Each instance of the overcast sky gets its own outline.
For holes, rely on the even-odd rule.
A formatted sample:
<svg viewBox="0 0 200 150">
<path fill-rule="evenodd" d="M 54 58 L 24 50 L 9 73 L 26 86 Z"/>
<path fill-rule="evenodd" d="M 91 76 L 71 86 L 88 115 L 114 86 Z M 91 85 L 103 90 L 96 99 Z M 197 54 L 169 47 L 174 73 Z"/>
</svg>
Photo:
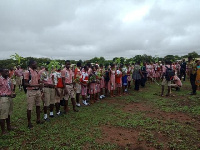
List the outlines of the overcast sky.
<svg viewBox="0 0 200 150">
<path fill-rule="evenodd" d="M 0 59 L 4 59 L 9 58 L 12 54 L 17 53 L 24 57 L 30 56 L 37 57 L 45 57 L 61 59 L 67 59 L 84 60 L 102 56 L 108 59 L 121 56 L 128 58 L 137 55 L 145 54 L 154 56 L 157 55 L 162 57 L 169 54 L 178 55 L 184 55 L 193 51 L 200 53 L 200 0 L 0 0 Z"/>
</svg>

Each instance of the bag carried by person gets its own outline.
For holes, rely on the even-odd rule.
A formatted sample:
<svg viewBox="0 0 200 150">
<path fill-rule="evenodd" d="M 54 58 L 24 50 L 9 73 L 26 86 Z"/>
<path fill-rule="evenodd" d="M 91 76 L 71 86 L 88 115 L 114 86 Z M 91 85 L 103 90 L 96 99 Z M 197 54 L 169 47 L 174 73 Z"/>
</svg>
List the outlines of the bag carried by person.
<svg viewBox="0 0 200 150">
<path fill-rule="evenodd" d="M 173 80 L 173 78 L 175 74 L 174 70 L 173 70 L 170 65 L 170 68 L 166 66 L 165 65 L 166 68 L 165 77 L 167 81 L 169 81 Z"/>
</svg>

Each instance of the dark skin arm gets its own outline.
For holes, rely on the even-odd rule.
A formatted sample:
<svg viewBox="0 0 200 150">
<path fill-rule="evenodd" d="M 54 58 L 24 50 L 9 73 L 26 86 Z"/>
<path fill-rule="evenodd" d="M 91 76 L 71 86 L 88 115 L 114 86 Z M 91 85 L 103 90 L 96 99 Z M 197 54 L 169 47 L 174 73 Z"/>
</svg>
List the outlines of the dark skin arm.
<svg viewBox="0 0 200 150">
<path fill-rule="evenodd" d="M 65 81 L 65 77 L 62 77 L 62 80 L 64 88 L 64 94 L 67 94 L 68 93 L 66 87 Z"/>
<path fill-rule="evenodd" d="M 11 86 L 12 93 L 11 94 L 11 98 L 15 98 L 16 96 L 14 89 L 13 91 L 13 86 Z"/>
<path fill-rule="evenodd" d="M 42 84 L 30 85 L 27 79 L 24 80 L 24 85 L 28 87 L 36 87 L 40 88 L 41 91 L 43 87 L 43 85 Z M 40 83 L 40 80 L 37 82 Z"/>
</svg>

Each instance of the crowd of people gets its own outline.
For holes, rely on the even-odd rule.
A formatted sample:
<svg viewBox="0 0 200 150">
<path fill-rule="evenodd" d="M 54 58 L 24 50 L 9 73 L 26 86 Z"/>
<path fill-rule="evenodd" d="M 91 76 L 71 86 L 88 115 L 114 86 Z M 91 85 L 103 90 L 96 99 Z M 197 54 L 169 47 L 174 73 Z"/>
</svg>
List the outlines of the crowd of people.
<svg viewBox="0 0 200 150">
<path fill-rule="evenodd" d="M 28 128 L 33 128 L 31 117 L 33 107 L 36 107 L 37 124 L 41 124 L 49 120 L 55 116 L 59 116 L 65 114 L 69 111 L 68 102 L 71 100 L 74 112 L 78 112 L 77 107 L 86 106 L 93 104 L 108 96 L 113 97 L 126 95 L 128 91 L 132 89 L 131 81 L 133 81 L 135 91 L 139 91 L 141 87 L 145 87 L 146 82 L 151 83 L 155 83 L 159 85 L 161 80 L 161 96 L 164 96 L 164 89 L 166 84 L 168 87 L 168 91 L 166 96 L 170 96 L 172 87 L 179 91 L 183 83 L 181 82 L 186 80 L 186 76 L 190 77 L 190 82 L 192 86 L 192 90 L 191 95 L 196 95 L 197 86 L 200 85 L 200 61 L 194 61 L 192 57 L 189 57 L 187 64 L 185 60 L 174 63 L 169 61 L 152 63 L 143 63 L 137 62 L 134 64 L 116 65 L 114 63 L 106 66 L 88 63 L 84 66 L 79 62 L 77 62 L 76 67 L 72 66 L 69 60 L 65 61 L 64 67 L 51 67 L 43 66 L 38 69 L 36 61 L 30 59 L 29 65 L 27 70 L 23 70 L 19 65 L 16 69 L 12 69 L 0 68 L 0 122 L 2 134 L 6 133 L 5 127 L 7 124 L 7 130 L 11 130 L 12 128 L 10 124 L 10 116 L 13 110 L 13 103 L 12 98 L 16 97 L 15 91 L 17 87 L 21 90 L 24 90 L 27 96 L 27 112 Z M 43 106 L 44 116 L 44 120 L 41 120 L 40 114 L 41 114 L 40 106 Z M 64 109 L 61 113 L 60 106 L 64 106 Z"/>
</svg>

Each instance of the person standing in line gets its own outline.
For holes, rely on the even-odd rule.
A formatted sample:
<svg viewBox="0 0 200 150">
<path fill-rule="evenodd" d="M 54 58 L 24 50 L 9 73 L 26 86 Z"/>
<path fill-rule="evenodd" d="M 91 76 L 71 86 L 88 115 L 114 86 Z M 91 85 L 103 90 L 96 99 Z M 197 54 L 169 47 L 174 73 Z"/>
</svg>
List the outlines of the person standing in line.
<svg viewBox="0 0 200 150">
<path fill-rule="evenodd" d="M 83 104 L 87 106 L 88 105 L 90 104 L 88 103 L 87 102 L 87 90 L 89 78 L 88 73 L 88 67 L 86 66 L 85 65 L 81 72 L 81 90 L 82 100 Z"/>
<path fill-rule="evenodd" d="M 100 64 L 100 69 L 99 70 L 101 78 L 100 81 L 100 99 L 105 98 L 105 95 L 103 93 L 105 92 L 103 92 L 105 87 L 105 83 L 104 76 L 105 71 L 102 64 Z"/>
<path fill-rule="evenodd" d="M 126 65 L 127 71 L 127 79 L 128 85 L 128 89 L 131 89 L 131 79 L 132 81 L 131 77 L 131 73 L 132 69 L 130 65 L 130 64 L 127 63 Z"/>
<path fill-rule="evenodd" d="M 64 88 L 64 98 L 66 102 L 64 108 L 64 113 L 67 113 L 69 109 L 68 108 L 68 101 L 71 97 L 71 101 L 73 106 L 73 110 L 74 112 L 78 112 L 77 108 L 76 110 L 75 93 L 76 95 L 75 90 L 75 83 L 73 81 L 73 72 L 70 67 L 71 63 L 70 64 L 70 60 L 66 60 L 68 61 L 65 61 L 65 67 L 61 72 L 62 80 Z"/>
<path fill-rule="evenodd" d="M 16 84 L 19 88 L 19 90 L 22 90 L 22 81 L 23 69 L 22 71 L 21 66 L 17 66 L 17 69 L 15 71 L 16 80 Z"/>
<path fill-rule="evenodd" d="M 89 76 L 89 88 L 90 100 L 90 104 L 92 104 L 96 102 L 95 97 L 96 93 L 97 95 L 97 90 L 96 85 L 97 77 L 95 73 L 96 72 L 96 68 L 97 67 L 93 66 L 91 67 L 92 71 Z"/>
<path fill-rule="evenodd" d="M 42 88 L 43 90 L 43 84 L 40 84 L 40 78 L 36 70 L 37 68 L 37 62 L 33 60 L 30 60 L 29 63 L 29 68 L 28 70 L 24 72 L 24 83 L 27 88 L 27 114 L 28 124 L 28 128 L 33 128 L 33 126 L 31 122 L 31 112 L 33 108 L 34 103 L 36 106 L 37 121 L 36 122 L 37 124 L 41 124 L 44 122 L 40 120 L 40 113 L 41 95 L 41 91 L 43 94 Z"/>
<path fill-rule="evenodd" d="M 121 96 L 122 86 L 122 75 L 121 66 L 119 67 L 118 68 L 116 72 L 116 78 L 115 76 L 116 81 L 117 93 L 117 95 L 121 97 L 122 95 Z M 123 66 L 122 65 L 122 67 L 123 67 Z"/>
<path fill-rule="evenodd" d="M 141 70 L 143 77 L 141 79 L 141 86 L 144 87 L 145 87 L 145 84 L 147 80 L 147 74 L 148 74 L 146 70 L 146 62 L 144 62 L 142 68 L 141 66 Z"/>
<path fill-rule="evenodd" d="M 0 74 L 1 72 L 0 79 L 0 124 L 2 132 L 1 134 L 3 135 L 6 134 L 5 127 L 5 121 L 6 123 L 8 132 L 9 131 L 13 130 L 12 129 L 10 122 L 10 117 L 13 111 L 13 103 L 12 98 L 14 98 L 16 96 L 14 92 L 13 91 L 13 86 L 10 78 L 9 77 L 9 70 L 7 69 L 0 69 Z"/>
<path fill-rule="evenodd" d="M 74 75 L 74 79 L 76 87 L 76 106 L 78 107 L 82 106 L 80 105 L 80 101 L 81 87 L 80 81 L 81 75 L 81 70 L 80 72 L 81 66 L 81 62 L 77 62 L 77 67 L 75 68 Z"/>
<path fill-rule="evenodd" d="M 49 117 L 53 118 L 54 116 L 53 111 L 55 103 L 55 86 L 53 82 L 54 82 L 54 80 L 52 74 L 48 69 L 48 67 L 44 67 L 46 68 L 40 72 L 40 82 L 43 83 L 44 87 L 43 90 L 44 96 L 43 100 L 44 104 L 44 119 L 45 121 L 49 121 L 48 114 L 47 115 L 48 107 L 50 107 L 50 112 Z"/>
<path fill-rule="evenodd" d="M 61 68 L 57 68 L 57 70 L 53 73 L 54 79 L 54 83 L 56 87 L 55 88 L 55 100 L 56 114 L 59 116 L 61 114 L 60 109 L 60 102 L 63 98 L 63 86 L 61 74 Z"/>
<path fill-rule="evenodd" d="M 140 64 L 139 66 L 140 62 L 136 62 L 134 68 L 133 74 L 132 77 L 134 81 L 135 79 L 135 90 L 138 91 L 139 91 L 139 87 L 141 82 L 141 77 L 142 79 L 143 75 L 141 71 L 141 67 Z"/>
<path fill-rule="evenodd" d="M 111 64 L 111 66 L 109 78 L 110 78 L 109 85 L 110 89 L 109 87 L 110 92 L 110 96 L 113 97 L 115 97 L 114 92 L 116 88 L 115 81 L 115 75 L 116 73 L 115 68 L 115 64 Z"/>
<path fill-rule="evenodd" d="M 127 67 L 122 65 L 121 67 L 122 69 L 121 68 L 122 72 L 122 87 L 123 95 L 125 95 L 128 91 L 127 87 L 128 85 L 128 74 L 127 76 L 128 68 Z"/>
<path fill-rule="evenodd" d="M 110 82 L 109 83 L 110 79 L 110 69 L 108 65 L 105 65 L 104 79 L 105 87 L 105 96 L 108 96 L 108 92 L 110 88 L 109 84 Z"/>
<path fill-rule="evenodd" d="M 183 76 L 184 77 L 183 81 L 185 81 L 186 77 L 186 63 L 184 58 L 180 65 L 180 77 L 179 77 L 181 81 Z"/>
</svg>

